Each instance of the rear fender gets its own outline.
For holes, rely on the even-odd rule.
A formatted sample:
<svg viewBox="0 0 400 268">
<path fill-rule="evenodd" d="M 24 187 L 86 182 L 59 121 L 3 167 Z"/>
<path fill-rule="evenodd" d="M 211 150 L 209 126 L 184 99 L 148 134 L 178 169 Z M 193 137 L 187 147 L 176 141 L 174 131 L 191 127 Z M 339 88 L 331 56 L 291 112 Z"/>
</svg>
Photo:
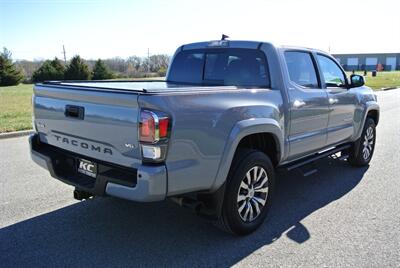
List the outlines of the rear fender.
<svg viewBox="0 0 400 268">
<path fill-rule="evenodd" d="M 215 191 L 226 181 L 231 165 L 234 155 L 239 144 L 241 140 L 245 137 L 249 135 L 260 133 L 269 133 L 273 135 L 276 141 L 278 147 L 277 150 L 278 152 L 282 152 L 284 144 L 283 131 L 278 122 L 275 120 L 267 118 L 257 118 L 253 119 L 247 119 L 236 123 L 232 129 L 228 137 L 220 163 L 216 177 L 213 185 L 210 191 Z M 283 158 L 283 153 L 280 153 L 280 158 Z M 278 159 L 279 162 L 282 159 Z"/>
</svg>

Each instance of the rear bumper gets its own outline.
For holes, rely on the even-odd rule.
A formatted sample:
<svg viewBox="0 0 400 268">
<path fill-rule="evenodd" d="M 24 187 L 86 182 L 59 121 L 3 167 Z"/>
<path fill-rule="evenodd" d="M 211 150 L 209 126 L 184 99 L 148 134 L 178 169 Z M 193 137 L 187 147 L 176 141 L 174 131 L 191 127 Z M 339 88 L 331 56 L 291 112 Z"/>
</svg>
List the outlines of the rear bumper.
<svg viewBox="0 0 400 268">
<path fill-rule="evenodd" d="M 41 142 L 37 134 L 32 134 L 29 138 L 31 158 L 35 163 L 49 171 L 52 177 L 71 185 L 77 188 L 91 193 L 94 195 L 108 195 L 134 201 L 145 202 L 165 200 L 167 189 L 167 173 L 164 165 L 150 166 L 141 165 L 136 169 L 123 167 L 108 163 L 95 161 L 99 166 L 99 173 L 96 179 L 77 173 L 75 169 L 76 164 L 75 162 L 78 157 L 87 159 L 87 157 L 78 155 Z"/>
</svg>

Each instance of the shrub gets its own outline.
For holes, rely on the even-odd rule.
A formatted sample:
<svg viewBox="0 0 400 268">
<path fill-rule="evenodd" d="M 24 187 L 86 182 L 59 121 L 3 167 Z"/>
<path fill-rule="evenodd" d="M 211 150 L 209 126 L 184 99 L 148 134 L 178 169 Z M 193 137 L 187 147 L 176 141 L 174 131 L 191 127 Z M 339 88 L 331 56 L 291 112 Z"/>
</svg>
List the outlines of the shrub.
<svg viewBox="0 0 400 268">
<path fill-rule="evenodd" d="M 64 76 L 66 80 L 89 80 L 90 78 L 90 73 L 88 65 L 82 60 L 78 54 L 77 56 L 73 57 L 66 70 Z"/>
<path fill-rule="evenodd" d="M 42 82 L 48 80 L 63 80 L 64 78 L 65 67 L 64 66 L 59 59 L 55 58 L 53 61 L 47 60 L 34 72 L 32 76 L 32 80 L 35 82 Z"/>
<path fill-rule="evenodd" d="M 111 79 L 115 76 L 114 75 L 110 70 L 104 63 L 102 60 L 98 59 L 95 64 L 93 68 L 92 77 L 92 79 L 97 80 Z"/>
<path fill-rule="evenodd" d="M 160 67 L 160 68 L 157 72 L 158 76 L 163 77 L 165 77 L 166 76 L 167 68 L 163 66 L 164 67 Z"/>
<path fill-rule="evenodd" d="M 3 51 L 4 52 L 0 53 L 0 86 L 7 86 L 18 85 L 21 81 L 23 79 L 23 75 L 20 69 L 18 69 L 16 65 L 12 63 L 11 55 L 12 55 L 10 51 L 3 47 Z"/>
</svg>

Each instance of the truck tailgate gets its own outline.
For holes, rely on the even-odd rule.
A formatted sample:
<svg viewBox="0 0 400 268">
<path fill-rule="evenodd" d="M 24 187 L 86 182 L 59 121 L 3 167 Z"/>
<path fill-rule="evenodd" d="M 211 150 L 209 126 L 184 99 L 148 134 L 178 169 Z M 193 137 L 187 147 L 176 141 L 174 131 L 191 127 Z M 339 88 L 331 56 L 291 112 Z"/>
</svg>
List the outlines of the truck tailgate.
<svg viewBox="0 0 400 268">
<path fill-rule="evenodd" d="M 34 123 L 39 134 L 40 141 L 86 157 L 104 161 L 128 167 L 135 167 L 142 161 L 138 144 L 138 98 L 139 90 L 123 91 L 92 90 L 76 87 L 44 85 L 39 84 L 34 87 L 33 105 Z"/>
</svg>

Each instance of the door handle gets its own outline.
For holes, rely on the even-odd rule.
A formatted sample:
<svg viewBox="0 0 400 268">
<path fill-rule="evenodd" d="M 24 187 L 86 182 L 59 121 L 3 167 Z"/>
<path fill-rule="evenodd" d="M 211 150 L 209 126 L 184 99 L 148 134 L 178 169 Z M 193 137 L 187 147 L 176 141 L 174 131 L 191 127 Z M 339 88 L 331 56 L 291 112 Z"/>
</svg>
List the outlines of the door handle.
<svg viewBox="0 0 400 268">
<path fill-rule="evenodd" d="M 334 98 L 329 98 L 329 104 L 333 105 L 334 104 L 338 103 L 338 99 Z"/>
<path fill-rule="evenodd" d="M 298 108 L 299 108 L 306 105 L 306 103 L 304 101 L 300 100 L 295 100 L 293 103 L 293 107 Z"/>
</svg>

